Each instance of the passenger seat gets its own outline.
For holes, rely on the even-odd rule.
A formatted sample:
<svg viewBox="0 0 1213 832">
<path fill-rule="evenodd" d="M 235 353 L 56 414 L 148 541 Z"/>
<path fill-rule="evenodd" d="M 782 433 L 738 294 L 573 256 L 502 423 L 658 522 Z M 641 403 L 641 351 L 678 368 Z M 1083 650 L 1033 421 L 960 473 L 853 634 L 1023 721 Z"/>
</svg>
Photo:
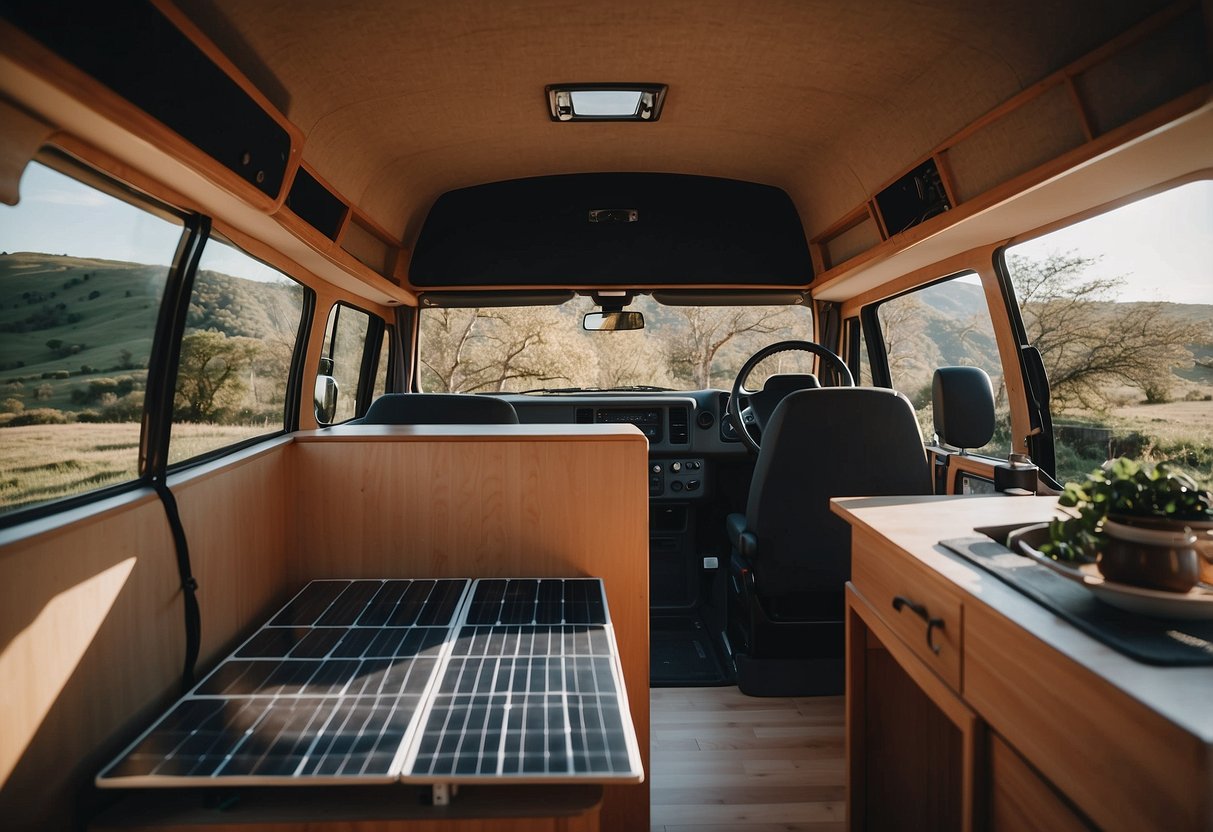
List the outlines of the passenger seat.
<svg viewBox="0 0 1213 832">
<path fill-rule="evenodd" d="M 364 417 L 352 420 L 346 424 L 400 425 L 433 424 L 475 425 L 496 424 L 519 424 L 515 408 L 508 402 L 495 397 L 461 394 L 388 393 L 373 401 Z"/>
</svg>

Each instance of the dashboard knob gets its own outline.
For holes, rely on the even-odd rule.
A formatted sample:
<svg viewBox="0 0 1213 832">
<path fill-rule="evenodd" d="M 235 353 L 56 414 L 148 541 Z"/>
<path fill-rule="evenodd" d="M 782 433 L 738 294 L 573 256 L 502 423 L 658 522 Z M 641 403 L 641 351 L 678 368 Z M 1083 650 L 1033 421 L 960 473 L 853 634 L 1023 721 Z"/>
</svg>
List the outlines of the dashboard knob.
<svg viewBox="0 0 1213 832">
<path fill-rule="evenodd" d="M 682 470 L 682 464 L 678 462 L 673 462 L 670 467 L 672 472 L 677 473 Z"/>
</svg>

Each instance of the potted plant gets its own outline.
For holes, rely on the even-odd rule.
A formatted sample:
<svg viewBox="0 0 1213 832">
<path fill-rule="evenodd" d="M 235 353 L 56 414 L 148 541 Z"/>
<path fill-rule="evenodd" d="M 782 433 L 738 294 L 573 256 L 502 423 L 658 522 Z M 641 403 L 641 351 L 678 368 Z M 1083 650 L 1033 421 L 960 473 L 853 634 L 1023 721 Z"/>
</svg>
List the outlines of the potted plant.
<svg viewBox="0 0 1213 832">
<path fill-rule="evenodd" d="M 1213 496 L 1166 462 L 1150 465 L 1121 457 L 1088 474 L 1082 483 L 1068 482 L 1058 504 L 1076 509 L 1078 515 L 1050 523 L 1050 540 L 1041 550 L 1053 559 L 1081 562 L 1096 561 L 1102 574 L 1108 580 L 1186 593 L 1201 577 L 1201 553 L 1209 557 L 1213 524 Z"/>
</svg>

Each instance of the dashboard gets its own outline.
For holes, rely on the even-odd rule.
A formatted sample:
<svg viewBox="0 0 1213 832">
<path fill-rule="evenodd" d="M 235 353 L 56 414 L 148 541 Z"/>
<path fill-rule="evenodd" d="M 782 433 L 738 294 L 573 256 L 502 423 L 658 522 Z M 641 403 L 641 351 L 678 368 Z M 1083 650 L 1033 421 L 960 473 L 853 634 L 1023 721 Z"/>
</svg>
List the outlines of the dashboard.
<svg viewBox="0 0 1213 832">
<path fill-rule="evenodd" d="M 721 458 L 745 459 L 749 453 L 739 439 L 727 413 L 728 394 L 717 389 L 681 393 L 636 394 L 603 392 L 552 396 L 502 395 L 516 410 L 522 424 L 632 424 L 649 439 L 649 462 L 648 477 L 650 498 L 658 500 L 696 500 L 708 495 L 712 486 L 712 462 Z"/>
</svg>

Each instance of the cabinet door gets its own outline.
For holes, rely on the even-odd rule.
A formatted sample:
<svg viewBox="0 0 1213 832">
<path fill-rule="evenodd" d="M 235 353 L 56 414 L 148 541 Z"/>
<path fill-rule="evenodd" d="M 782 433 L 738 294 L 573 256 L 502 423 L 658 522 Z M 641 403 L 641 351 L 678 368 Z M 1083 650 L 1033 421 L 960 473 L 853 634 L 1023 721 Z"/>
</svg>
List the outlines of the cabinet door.
<svg viewBox="0 0 1213 832">
<path fill-rule="evenodd" d="M 1045 829 L 1057 832 L 1088 832 L 1093 828 L 1043 779 L 999 736 L 991 733 L 989 743 L 989 832 L 1012 832 L 1029 829 Z"/>
<path fill-rule="evenodd" d="M 888 627 L 862 596 L 849 587 L 847 629 L 847 695 L 848 811 L 852 830 L 971 830 L 980 825 L 978 770 L 985 727 L 942 680 Z"/>
</svg>

